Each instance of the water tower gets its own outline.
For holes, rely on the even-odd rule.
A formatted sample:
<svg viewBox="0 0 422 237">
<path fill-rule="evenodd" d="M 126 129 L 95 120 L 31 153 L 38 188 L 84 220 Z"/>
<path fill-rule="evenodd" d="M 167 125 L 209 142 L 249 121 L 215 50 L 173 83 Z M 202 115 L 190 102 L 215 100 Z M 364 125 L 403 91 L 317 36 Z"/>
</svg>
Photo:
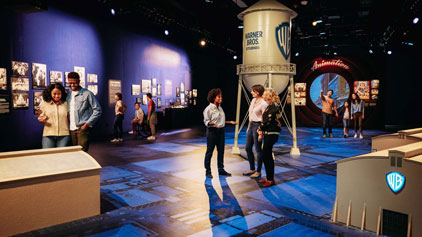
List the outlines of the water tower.
<svg viewBox="0 0 422 237">
<path fill-rule="evenodd" d="M 232 149 L 232 154 L 240 154 L 238 146 L 238 135 L 247 120 L 248 115 L 247 113 L 239 129 L 239 124 L 242 90 L 249 104 L 250 100 L 246 90 L 251 90 L 252 85 L 259 84 L 273 88 L 279 93 L 283 92 L 289 84 L 293 85 L 293 77 L 296 73 L 296 65 L 290 63 L 291 51 L 291 19 L 297 16 L 297 13 L 285 6 L 274 0 L 261 0 L 238 15 L 238 18 L 244 21 L 243 36 L 243 64 L 237 65 L 237 74 L 239 78 L 236 117 L 236 122 L 234 147 Z M 284 105 L 282 105 L 283 111 L 283 119 L 293 136 L 293 146 L 290 153 L 293 155 L 299 155 L 301 151 L 297 148 L 296 127 L 294 96 L 294 85 L 290 87 L 291 93 L 292 129 L 284 112 Z"/>
</svg>

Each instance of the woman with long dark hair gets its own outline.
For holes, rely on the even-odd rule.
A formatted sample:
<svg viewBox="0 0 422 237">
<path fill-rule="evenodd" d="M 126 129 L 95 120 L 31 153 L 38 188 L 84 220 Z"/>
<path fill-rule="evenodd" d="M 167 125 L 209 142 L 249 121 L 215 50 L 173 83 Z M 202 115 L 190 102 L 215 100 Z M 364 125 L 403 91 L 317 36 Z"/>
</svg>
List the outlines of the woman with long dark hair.
<svg viewBox="0 0 422 237">
<path fill-rule="evenodd" d="M 52 84 L 43 91 L 43 101 L 38 112 L 38 122 L 44 124 L 43 136 L 42 141 L 42 147 L 47 148 L 62 147 L 67 146 L 70 140 L 69 131 L 68 106 L 66 100 L 66 93 L 65 89 L 62 84 L 56 83 L 58 84 Z"/>
<path fill-rule="evenodd" d="M 362 121 L 364 118 L 364 103 L 356 93 L 354 93 L 352 94 L 351 113 L 351 118 L 354 122 L 354 128 L 355 132 L 354 137 L 356 138 L 358 137 L 357 132 L 357 123 L 359 127 L 359 138 L 361 139 L 363 138 L 362 131 Z"/>
</svg>

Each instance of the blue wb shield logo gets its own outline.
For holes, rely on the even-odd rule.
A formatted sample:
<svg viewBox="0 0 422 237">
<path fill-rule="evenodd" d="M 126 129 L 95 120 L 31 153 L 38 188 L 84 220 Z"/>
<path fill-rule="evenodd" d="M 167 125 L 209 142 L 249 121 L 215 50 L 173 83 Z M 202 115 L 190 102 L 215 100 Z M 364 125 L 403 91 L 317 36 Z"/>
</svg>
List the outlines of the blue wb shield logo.
<svg viewBox="0 0 422 237">
<path fill-rule="evenodd" d="M 405 182 L 405 176 L 397 172 L 391 172 L 386 175 L 387 183 L 389 187 L 394 193 L 399 193 L 397 192 L 401 191 L 404 186 Z"/>
<path fill-rule="evenodd" d="M 291 50 L 291 36 L 290 27 L 289 23 L 285 22 L 276 27 L 275 33 L 276 35 L 276 41 L 279 48 L 279 49 L 286 60 L 289 58 Z"/>
</svg>

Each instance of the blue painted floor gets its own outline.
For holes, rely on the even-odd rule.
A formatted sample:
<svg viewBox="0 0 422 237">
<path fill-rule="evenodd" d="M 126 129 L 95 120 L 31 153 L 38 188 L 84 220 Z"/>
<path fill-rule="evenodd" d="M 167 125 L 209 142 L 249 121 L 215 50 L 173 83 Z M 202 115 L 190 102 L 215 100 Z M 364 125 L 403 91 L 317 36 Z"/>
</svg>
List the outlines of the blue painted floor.
<svg viewBox="0 0 422 237">
<path fill-rule="evenodd" d="M 249 168 L 244 147 L 246 134 L 243 130 L 239 137 L 241 156 L 230 154 L 234 137 L 234 128 L 229 126 L 226 130 L 225 169 L 234 175 L 230 177 L 218 177 L 215 153 L 212 160 L 213 179 L 206 179 L 203 162 L 206 146 L 206 141 L 203 129 L 189 129 L 166 132 L 154 142 L 132 138 L 128 135 L 123 143 L 114 144 L 106 143 L 95 143 L 91 145 L 90 153 L 103 167 L 101 173 L 101 215 L 26 233 L 23 236 L 153 236 L 334 236 L 375 236 L 374 233 L 362 232 L 329 223 L 336 193 L 336 170 L 335 161 L 341 159 L 370 152 L 370 138 L 384 132 L 371 130 L 365 131 L 365 139 L 342 138 L 342 130 L 334 129 L 335 138 L 321 138 L 321 128 L 298 128 L 298 144 L 302 154 L 298 157 L 290 156 L 291 136 L 285 128 L 274 148 L 276 185 L 268 188 L 261 188 L 255 180 L 241 174 Z M 265 166 L 261 172 L 265 178 Z"/>
</svg>

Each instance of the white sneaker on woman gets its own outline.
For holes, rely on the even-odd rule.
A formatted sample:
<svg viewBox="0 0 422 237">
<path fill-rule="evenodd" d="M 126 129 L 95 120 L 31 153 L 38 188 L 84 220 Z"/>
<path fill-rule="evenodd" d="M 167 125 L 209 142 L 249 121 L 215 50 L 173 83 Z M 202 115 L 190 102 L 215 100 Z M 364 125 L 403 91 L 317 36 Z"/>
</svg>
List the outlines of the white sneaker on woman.
<svg viewBox="0 0 422 237">
<path fill-rule="evenodd" d="M 361 139 L 363 139 L 363 137 L 361 133 L 359 137 Z"/>
<path fill-rule="evenodd" d="M 113 143 L 119 142 L 119 139 L 115 138 L 109 141 Z"/>
<path fill-rule="evenodd" d="M 151 136 L 146 139 L 148 140 L 155 140 L 156 139 L 155 136 Z"/>
<path fill-rule="evenodd" d="M 355 132 L 354 137 L 355 138 L 357 138 L 357 134 Z"/>
</svg>

